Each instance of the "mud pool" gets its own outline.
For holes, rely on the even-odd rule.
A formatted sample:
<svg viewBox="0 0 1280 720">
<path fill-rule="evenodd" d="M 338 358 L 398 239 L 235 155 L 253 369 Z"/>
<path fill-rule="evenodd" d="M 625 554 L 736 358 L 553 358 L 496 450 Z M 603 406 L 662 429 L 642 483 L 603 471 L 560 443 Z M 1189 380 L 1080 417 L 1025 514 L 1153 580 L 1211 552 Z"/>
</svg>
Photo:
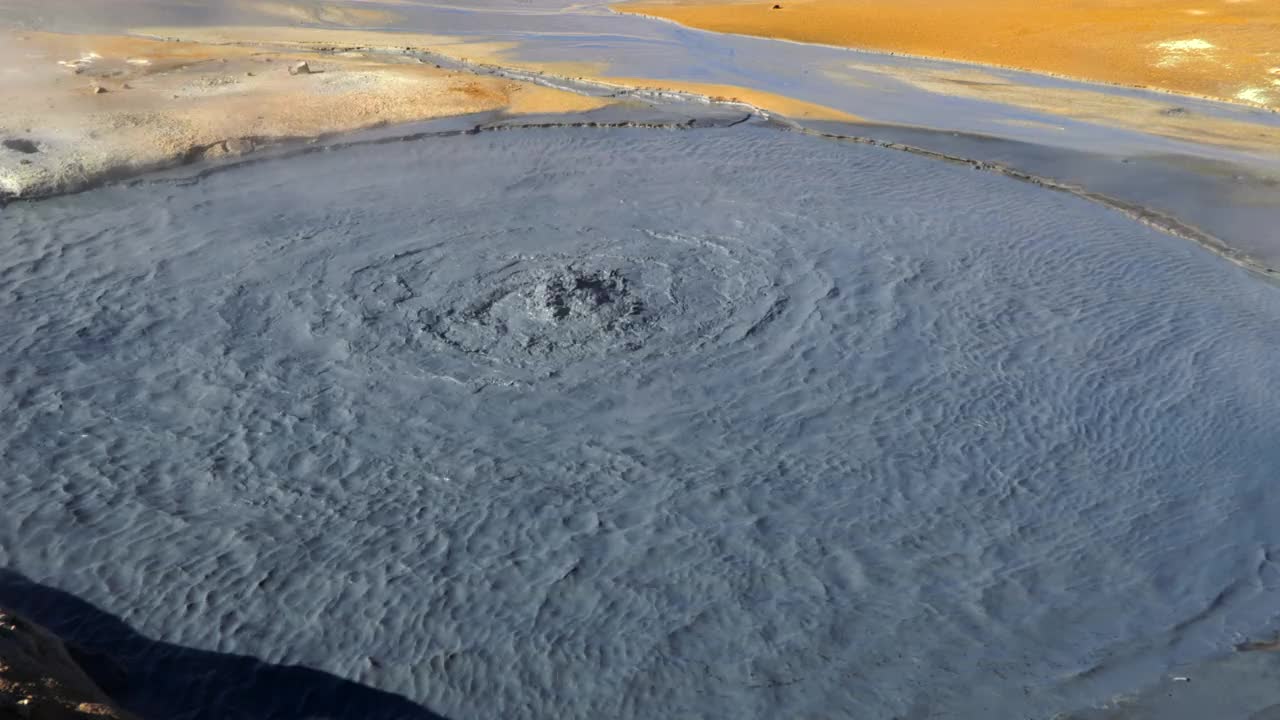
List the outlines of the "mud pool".
<svg viewBox="0 0 1280 720">
<path fill-rule="evenodd" d="M 834 142 L 750 125 L 702 130 L 518 129 L 320 153 L 0 208 L 0 461 L 5 483 L 0 565 L 72 592 L 166 642 L 312 667 L 410 698 L 450 717 L 1048 717 L 1156 680 L 1172 663 L 1199 660 L 1272 623 L 1277 604 L 1275 469 L 1280 458 L 1280 297 L 1274 286 L 1202 249 L 1074 196 L 882 148 Z"/>
</svg>

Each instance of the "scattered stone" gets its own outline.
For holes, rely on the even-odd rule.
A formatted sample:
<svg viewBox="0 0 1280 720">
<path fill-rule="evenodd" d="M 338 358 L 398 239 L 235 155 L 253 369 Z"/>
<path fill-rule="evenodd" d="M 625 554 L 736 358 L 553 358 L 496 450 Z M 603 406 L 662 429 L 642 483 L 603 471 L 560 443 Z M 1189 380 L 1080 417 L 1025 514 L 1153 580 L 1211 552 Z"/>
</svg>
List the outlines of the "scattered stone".
<svg viewBox="0 0 1280 720">
<path fill-rule="evenodd" d="M 253 77 L 256 75 L 252 72 L 246 72 L 246 77 Z"/>
<path fill-rule="evenodd" d="M 224 146 L 227 153 L 231 155 L 244 155 L 253 152 L 255 145 L 252 140 L 245 138 L 236 138 L 225 141 Z"/>
<path fill-rule="evenodd" d="M 25 154 L 34 154 L 40 151 L 38 147 L 33 141 L 25 139 L 8 139 L 0 143 L 4 148 Z"/>
<path fill-rule="evenodd" d="M 772 9 L 775 10 L 783 9 L 783 8 L 780 4 L 776 4 L 772 6 Z"/>
<path fill-rule="evenodd" d="M 92 92 L 95 94 L 104 94 L 108 92 L 103 86 L 99 85 L 92 85 Z"/>
<path fill-rule="evenodd" d="M 305 61 L 300 61 L 295 63 L 289 67 L 289 71 L 290 75 L 296 75 L 311 74 L 311 70 L 308 63 Z"/>
<path fill-rule="evenodd" d="M 256 149 L 256 145 L 251 139 L 243 138 L 233 138 L 210 145 L 201 152 L 201 158 L 205 160 L 216 160 L 225 158 L 242 156 L 251 153 Z"/>
<path fill-rule="evenodd" d="M 199 158 L 207 161 L 220 159 L 226 157 L 228 154 L 225 142 L 217 142 L 205 148 L 199 152 Z"/>
</svg>

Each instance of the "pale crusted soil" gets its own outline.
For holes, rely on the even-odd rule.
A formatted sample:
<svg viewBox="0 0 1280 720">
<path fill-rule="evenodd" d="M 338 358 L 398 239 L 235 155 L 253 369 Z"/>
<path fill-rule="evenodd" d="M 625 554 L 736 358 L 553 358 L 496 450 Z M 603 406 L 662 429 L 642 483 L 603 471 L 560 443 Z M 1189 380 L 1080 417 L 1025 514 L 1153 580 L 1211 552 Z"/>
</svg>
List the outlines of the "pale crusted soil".
<svg viewBox="0 0 1280 720">
<path fill-rule="evenodd" d="M 0 37 L 0 196 L 28 197 L 71 191 L 110 176 L 129 174 L 204 157 L 251 152 L 260 144 L 285 139 L 309 138 L 383 125 L 484 112 L 578 112 L 597 108 L 610 102 L 510 80 L 441 69 L 407 56 L 369 49 L 339 52 L 307 45 L 216 44 L 127 37 L 20 33 Z M 299 62 L 307 62 L 308 72 L 291 72 Z"/>
</svg>

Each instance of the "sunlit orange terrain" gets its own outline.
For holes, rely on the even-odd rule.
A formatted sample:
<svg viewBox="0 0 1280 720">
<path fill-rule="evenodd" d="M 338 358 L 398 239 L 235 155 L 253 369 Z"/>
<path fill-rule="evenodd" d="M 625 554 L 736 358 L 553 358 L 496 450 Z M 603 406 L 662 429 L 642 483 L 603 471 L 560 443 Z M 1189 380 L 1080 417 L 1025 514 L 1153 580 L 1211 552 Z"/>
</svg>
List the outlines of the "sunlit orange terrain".
<svg viewBox="0 0 1280 720">
<path fill-rule="evenodd" d="M 1110 83 L 1149 87 L 1280 108 L 1280 0 L 751 0 L 670 0 L 619 5 L 616 10 L 657 16 L 702 29 L 879 50 L 1021 68 Z"/>
</svg>

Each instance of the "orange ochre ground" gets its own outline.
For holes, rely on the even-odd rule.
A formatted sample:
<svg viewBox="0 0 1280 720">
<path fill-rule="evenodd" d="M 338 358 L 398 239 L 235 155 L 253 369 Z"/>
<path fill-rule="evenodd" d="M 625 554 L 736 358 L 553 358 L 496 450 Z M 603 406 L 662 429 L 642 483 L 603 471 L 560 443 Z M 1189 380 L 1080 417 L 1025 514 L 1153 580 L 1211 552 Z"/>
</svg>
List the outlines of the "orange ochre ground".
<svg viewBox="0 0 1280 720">
<path fill-rule="evenodd" d="M 1115 84 L 1145 87 L 1280 108 L 1280 0 L 749 0 L 644 0 L 617 6 L 616 10 L 655 16 L 707 30 L 878 50 L 1017 68 Z"/>
</svg>

